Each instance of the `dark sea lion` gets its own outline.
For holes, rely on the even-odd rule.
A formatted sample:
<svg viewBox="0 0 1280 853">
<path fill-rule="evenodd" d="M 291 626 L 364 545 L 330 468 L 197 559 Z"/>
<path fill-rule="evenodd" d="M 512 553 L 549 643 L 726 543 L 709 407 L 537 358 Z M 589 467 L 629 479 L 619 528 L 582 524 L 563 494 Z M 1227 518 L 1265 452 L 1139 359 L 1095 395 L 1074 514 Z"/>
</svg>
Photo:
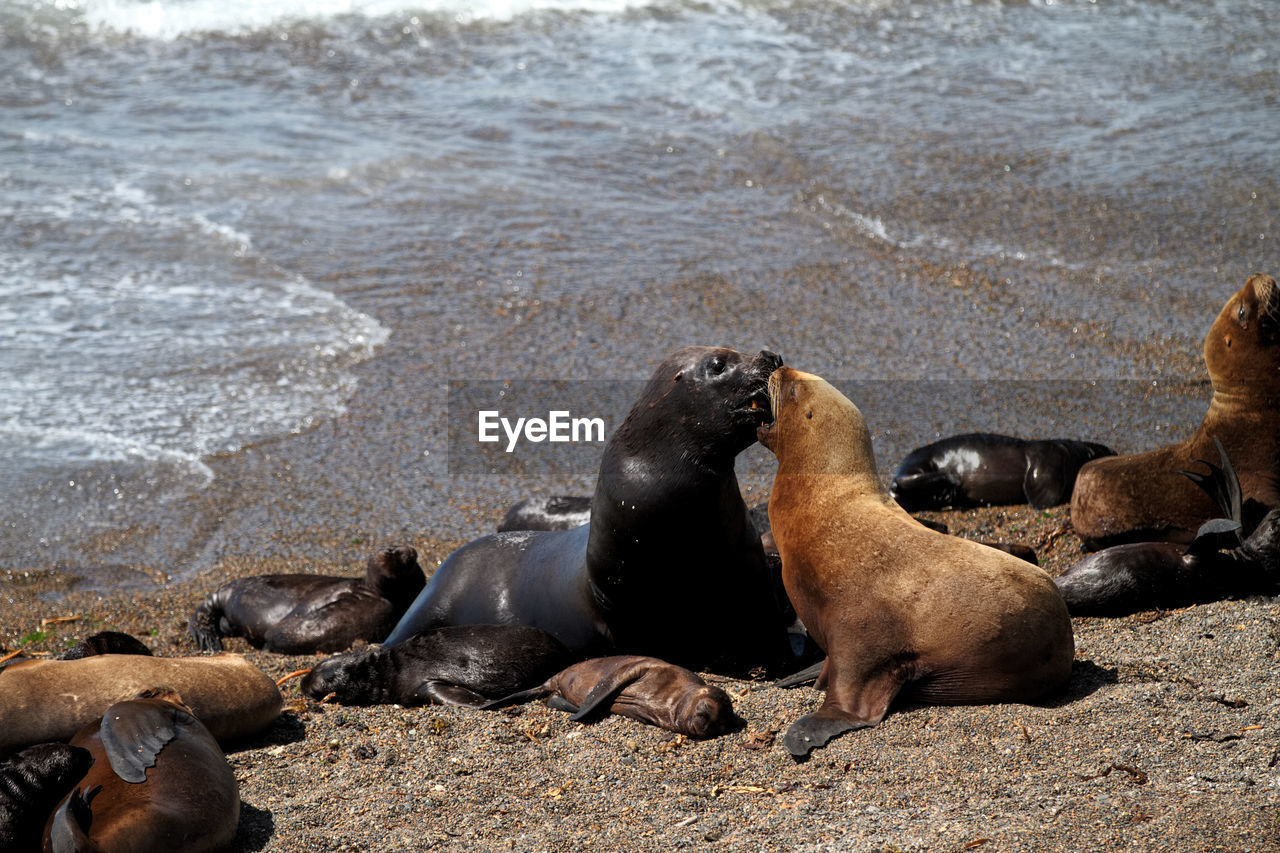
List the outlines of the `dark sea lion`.
<svg viewBox="0 0 1280 853">
<path fill-rule="evenodd" d="M 817 684 L 827 690 L 822 707 L 792 724 L 783 742 L 798 760 L 842 733 L 878 723 L 898 696 L 926 703 L 957 704 L 1034 701 L 1063 686 L 1069 678 L 1074 649 L 1070 617 L 1049 575 L 1024 561 L 981 544 L 933 531 L 918 523 L 890 497 L 878 478 L 869 431 L 857 407 L 821 378 L 782 367 L 769 381 L 775 421 L 759 429 L 760 441 L 778 457 L 778 469 L 770 500 L 770 519 L 781 556 L 786 590 L 812 638 L 829 654 Z"/>
<path fill-rule="evenodd" d="M 89 750 L 94 763 L 57 808 L 44 830 L 45 850 L 54 852 L 91 850 L 169 853 L 176 850 L 193 853 L 223 849 L 234 839 L 238 824 L 240 803 L 237 780 L 218 743 L 175 692 L 162 688 L 143 692 L 137 698 L 110 706 L 99 721 L 88 724 L 72 740 L 72 744 Z"/>
<path fill-rule="evenodd" d="M 558 495 L 527 498 L 511 506 L 497 528 L 498 532 L 525 530 L 568 530 L 588 523 L 590 519 L 591 496 L 568 496 Z"/>
<path fill-rule="evenodd" d="M 712 738 L 741 726 L 741 721 L 733 711 L 730 697 L 721 688 L 709 685 L 693 672 L 655 658 L 640 656 L 610 656 L 582 661 L 558 673 L 539 686 L 510 695 L 484 706 L 494 708 L 548 697 L 550 707 L 573 712 L 573 721 L 586 721 L 603 714 L 614 713 L 697 739 Z"/>
<path fill-rule="evenodd" d="M 135 637 L 126 633 L 113 631 L 104 631 L 92 635 L 77 643 L 58 656 L 58 660 L 76 660 L 86 657 L 105 654 L 152 655 L 151 650 Z"/>
<path fill-rule="evenodd" d="M 1078 562 L 1055 580 L 1072 615 L 1116 616 L 1154 608 L 1170 608 L 1246 595 L 1280 593 L 1280 509 L 1270 511 L 1246 539 L 1241 541 L 1242 491 L 1226 450 L 1218 443 L 1220 466 L 1198 459 L 1210 472 L 1181 471 L 1204 489 L 1218 505 L 1222 517 L 1205 522 L 1190 545 L 1165 542 L 1126 543 L 1098 551 Z"/>
<path fill-rule="evenodd" d="M 476 707 L 542 680 L 575 659 L 563 645 L 542 630 L 527 626 L 466 625 L 435 628 L 414 636 L 394 647 L 373 648 L 337 655 L 322 662 L 305 675 L 300 685 L 301 693 L 318 700 L 333 694 L 338 703 L 352 705 L 393 704 L 408 706 L 447 704 Z"/>
<path fill-rule="evenodd" d="M 85 773 L 92 762 L 90 752 L 80 747 L 57 743 L 46 743 L 27 748 L 0 764 L 0 850 L 9 851 L 39 850 L 42 831 L 49 816 L 59 802 Z"/>
<path fill-rule="evenodd" d="M 243 578 L 225 583 L 205 599 L 190 617 L 189 632 L 202 651 L 222 651 L 221 637 L 242 636 L 255 648 L 291 655 L 335 652 L 347 649 L 357 640 L 379 641 L 389 633 L 427 582 L 412 547 L 402 546 L 382 549 L 369 558 L 363 579 L 302 574 L 276 574 Z"/>
<path fill-rule="evenodd" d="M 25 661 L 0 671 L 0 752 L 42 742 L 68 739 L 85 725 L 100 718 L 109 706 L 157 685 L 166 685 L 185 695 L 188 704 L 219 741 L 228 742 L 260 732 L 276 720 L 282 705 L 279 689 L 267 675 L 238 655 L 226 654 L 209 657 L 163 658 L 150 656 L 106 654 L 68 661 L 50 660 Z"/>
<path fill-rule="evenodd" d="M 937 509 L 1030 503 L 1033 508 L 1044 508 L 1068 502 L 1081 465 L 1093 459 L 1114 455 L 1114 451 L 1104 445 L 1068 439 L 1029 440 L 990 433 L 970 433 L 946 438 L 911 451 L 898 466 L 889 485 L 889 494 L 908 512 Z"/>
<path fill-rule="evenodd" d="M 788 659 L 785 619 L 772 595 L 761 542 L 749 519 L 734 471 L 734 458 L 755 441 L 755 428 L 768 418 L 765 380 L 782 359 L 767 350 L 751 357 L 730 349 L 688 346 L 665 358 L 630 411 L 606 443 L 591 508 L 591 523 L 571 530 L 499 533 L 469 543 L 448 557 L 384 644 L 392 647 L 429 628 L 465 624 L 523 624 L 543 628 L 581 658 L 612 652 L 649 654 L 686 665 L 744 668 Z"/>
<path fill-rule="evenodd" d="M 1254 275 L 1228 300 L 1206 335 L 1203 352 L 1213 391 L 1207 413 L 1197 430 L 1186 440 L 1148 452 L 1096 460 L 1081 468 L 1071 502 L 1071 525 L 1090 549 L 1132 541 L 1190 542 L 1200 526 L 1218 513 L 1214 503 L 1202 490 L 1176 472 L 1192 467 L 1197 459 L 1214 459 L 1213 436 L 1222 442 L 1238 473 L 1246 506 L 1246 520 L 1254 522 L 1270 509 L 1280 507 L 1280 290 L 1270 276 Z M 1250 503 L 1259 507 L 1254 516 L 1249 513 Z"/>
</svg>

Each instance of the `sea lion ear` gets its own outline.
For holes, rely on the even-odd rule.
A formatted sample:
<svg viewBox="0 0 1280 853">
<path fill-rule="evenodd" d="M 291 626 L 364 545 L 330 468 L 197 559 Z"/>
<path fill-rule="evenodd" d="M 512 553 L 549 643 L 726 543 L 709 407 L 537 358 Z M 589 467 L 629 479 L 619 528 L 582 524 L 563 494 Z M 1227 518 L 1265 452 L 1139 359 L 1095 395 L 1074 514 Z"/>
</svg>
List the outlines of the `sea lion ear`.
<svg viewBox="0 0 1280 853">
<path fill-rule="evenodd" d="M 178 736 L 182 727 L 191 725 L 196 721 L 190 714 L 175 706 L 157 709 L 127 709 L 118 713 L 113 705 L 104 715 L 98 731 L 109 763 L 118 777 L 127 782 L 140 784 L 146 780 L 146 769 L 155 766 L 157 757 L 166 745 Z"/>
</svg>

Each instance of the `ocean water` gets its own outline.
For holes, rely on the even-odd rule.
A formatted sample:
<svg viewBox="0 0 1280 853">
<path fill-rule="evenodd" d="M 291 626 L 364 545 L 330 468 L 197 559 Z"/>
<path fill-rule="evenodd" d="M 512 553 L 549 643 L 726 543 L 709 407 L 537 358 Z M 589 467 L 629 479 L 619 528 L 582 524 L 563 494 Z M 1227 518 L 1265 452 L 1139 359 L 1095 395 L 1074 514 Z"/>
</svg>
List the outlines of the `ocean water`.
<svg viewBox="0 0 1280 853">
<path fill-rule="evenodd" d="M 482 346 L 503 322 L 553 304 L 624 315 L 628 298 L 691 275 L 709 290 L 748 267 L 763 278 L 807 264 L 928 265 L 956 272 L 951 291 L 861 292 L 877 336 L 914 341 L 919 360 L 866 358 L 796 334 L 786 356 L 857 378 L 1195 378 L 1195 353 L 1209 317 L 1251 271 L 1276 272 L 1280 25 L 1273 0 L 1089 0 L 1021 2 L 762 0 L 314 0 L 11 0 L 0 7 L 0 564 L 33 567 L 55 561 L 64 534 L 127 527 L 154 505 L 198 494 L 214 477 L 208 460 L 342 417 L 362 374 L 385 355 L 414 289 L 412 311 L 434 319 L 445 366 L 485 379 Z M 530 347 L 526 375 L 579 375 L 584 368 L 551 340 Z M 586 320 L 577 328 L 593 342 L 608 337 Z M 963 313 L 982 309 L 982 333 Z M 823 295 L 797 295 L 820 312 Z M 850 338 L 873 337 L 852 319 Z M 1009 345 L 986 346 L 993 328 Z"/>
</svg>

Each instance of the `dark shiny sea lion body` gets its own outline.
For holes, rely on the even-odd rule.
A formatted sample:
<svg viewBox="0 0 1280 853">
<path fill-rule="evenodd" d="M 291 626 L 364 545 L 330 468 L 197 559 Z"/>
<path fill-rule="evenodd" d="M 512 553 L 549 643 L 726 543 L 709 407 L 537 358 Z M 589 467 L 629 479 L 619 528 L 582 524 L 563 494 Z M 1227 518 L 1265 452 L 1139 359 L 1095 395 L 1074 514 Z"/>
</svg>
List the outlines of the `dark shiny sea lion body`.
<svg viewBox="0 0 1280 853">
<path fill-rule="evenodd" d="M 511 506 L 497 528 L 498 532 L 529 530 L 567 530 L 589 523 L 591 498 L 587 496 L 569 496 L 558 495 L 527 498 Z"/>
<path fill-rule="evenodd" d="M 1068 502 L 1080 467 L 1093 459 L 1114 455 L 1114 451 L 1100 444 L 1067 439 L 1031 440 L 989 433 L 972 433 L 949 437 L 913 450 L 899 465 L 890 483 L 889 494 L 908 512 L 936 509 L 997 505 L 1028 504 L 1035 508 L 1043 508 Z"/>
<path fill-rule="evenodd" d="M 222 637 L 243 636 L 253 647 L 284 654 L 312 654 L 346 650 L 357 640 L 378 641 L 385 637 L 426 584 L 413 547 L 385 548 L 370 557 L 364 579 L 302 574 L 278 574 L 244 578 L 228 582 L 206 598 L 189 619 L 189 633 L 203 651 L 222 651 Z"/>
<path fill-rule="evenodd" d="M 136 699 L 112 705 L 99 721 L 86 726 L 70 742 L 90 751 L 94 764 L 51 816 L 44 833 L 45 850 L 55 852 L 89 850 L 169 853 L 178 850 L 193 853 L 223 849 L 232 841 L 237 831 L 240 803 L 236 777 L 217 742 L 171 690 L 146 691 Z"/>
<path fill-rule="evenodd" d="M 385 643 L 392 646 L 430 628 L 458 624 L 523 624 L 543 628 L 581 658 L 616 652 L 651 655 L 687 665 L 748 668 L 789 658 L 785 619 L 772 595 L 763 549 L 748 516 L 734 471 L 734 458 L 755 441 L 755 428 L 768 419 L 765 380 L 782 359 L 767 351 L 751 357 L 727 348 L 687 347 L 667 357 L 605 446 L 588 525 L 564 531 L 498 533 L 469 543 L 446 559 Z"/>
<path fill-rule="evenodd" d="M 572 712 L 574 721 L 585 721 L 610 712 L 698 739 L 715 737 L 740 726 L 742 722 L 733 711 L 730 697 L 720 688 L 708 685 L 701 677 L 686 669 L 651 657 L 639 656 L 610 656 L 582 661 L 558 673 L 539 686 L 511 695 L 492 703 L 487 707 L 498 707 L 548 697 L 551 707 Z"/>
<path fill-rule="evenodd" d="M 92 762 L 91 754 L 83 748 L 60 743 L 46 743 L 27 748 L 0 764 L 0 850 L 9 851 L 37 850 L 40 846 L 41 834 L 47 820 L 57 804 L 83 776 Z"/>
<path fill-rule="evenodd" d="M 393 647 L 373 648 L 337 655 L 322 662 L 303 678 L 299 689 L 306 695 L 317 700 L 332 695 L 338 703 L 351 705 L 398 704 L 408 706 L 447 704 L 475 707 L 540 681 L 575 659 L 559 641 L 537 628 L 525 626 L 464 625 L 430 629 Z"/>
</svg>

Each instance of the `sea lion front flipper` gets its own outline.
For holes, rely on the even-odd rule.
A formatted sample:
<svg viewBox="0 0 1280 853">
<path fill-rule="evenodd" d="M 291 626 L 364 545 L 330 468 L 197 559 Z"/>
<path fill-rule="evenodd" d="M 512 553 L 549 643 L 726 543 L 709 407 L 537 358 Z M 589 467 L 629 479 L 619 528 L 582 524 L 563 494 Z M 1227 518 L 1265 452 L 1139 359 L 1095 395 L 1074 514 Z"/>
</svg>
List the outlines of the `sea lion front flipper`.
<svg viewBox="0 0 1280 853">
<path fill-rule="evenodd" d="M 49 825 L 49 849 L 56 851 L 97 851 L 102 849 L 89 838 L 88 833 L 92 820 L 91 802 L 103 788 L 99 785 L 85 791 L 74 790 L 52 816 Z"/>
<path fill-rule="evenodd" d="M 177 707 L 159 708 L 120 707 L 129 703 L 121 703 L 109 708 L 103 717 L 99 730 L 100 738 L 110 765 L 118 777 L 129 783 L 143 783 L 146 779 L 146 769 L 155 766 L 157 757 L 166 745 L 178 736 L 182 727 L 191 725 L 196 721 L 191 715 Z"/>
<path fill-rule="evenodd" d="M 460 685 L 440 680 L 430 679 L 421 683 L 414 692 L 413 699 L 422 704 L 432 704 L 453 705 L 481 709 L 490 704 L 489 698 Z"/>
<path fill-rule="evenodd" d="M 1215 435 L 1213 439 L 1222 463 L 1221 467 L 1200 459 L 1195 460 L 1209 469 L 1208 474 L 1179 469 L 1180 473 L 1192 480 L 1213 499 L 1223 517 L 1209 520 L 1200 527 L 1188 550 L 1192 554 L 1212 553 L 1220 550 L 1236 548 L 1242 544 L 1242 489 L 1237 475 L 1221 442 Z"/>
<path fill-rule="evenodd" d="M 607 715 L 614 699 L 628 686 L 638 680 L 650 669 L 652 662 L 647 660 L 634 662 L 609 672 L 593 687 L 570 718 L 574 722 L 585 722 L 594 715 L 599 716 Z M 604 712 L 597 714 L 602 708 Z"/>
<path fill-rule="evenodd" d="M 845 716 L 829 716 L 820 711 L 802 717 L 790 726 L 784 738 L 784 744 L 792 756 L 798 761 L 806 760 L 813 749 L 822 747 L 836 737 L 849 731 L 871 726 L 873 722 L 857 721 Z"/>
</svg>

